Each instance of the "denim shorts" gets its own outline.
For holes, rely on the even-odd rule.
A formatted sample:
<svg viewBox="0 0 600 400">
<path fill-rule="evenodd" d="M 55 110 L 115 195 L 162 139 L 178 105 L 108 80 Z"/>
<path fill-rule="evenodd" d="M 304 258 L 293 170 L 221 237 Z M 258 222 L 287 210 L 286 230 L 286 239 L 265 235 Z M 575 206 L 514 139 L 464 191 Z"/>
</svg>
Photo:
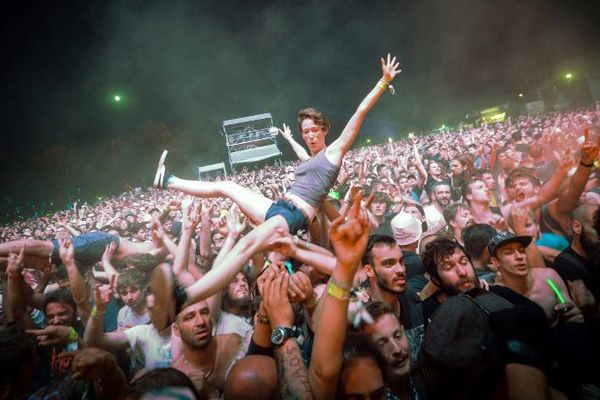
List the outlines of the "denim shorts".
<svg viewBox="0 0 600 400">
<path fill-rule="evenodd" d="M 299 230 L 308 230 L 308 221 L 302 210 L 300 209 L 290 201 L 280 199 L 275 203 L 273 203 L 266 213 L 265 220 L 267 220 L 277 215 L 281 215 L 286 221 L 288 225 L 290 234 L 296 235 Z"/>
<path fill-rule="evenodd" d="M 72 244 L 74 248 L 74 253 L 75 261 L 81 266 L 90 265 L 101 260 L 103 254 L 107 246 L 112 242 L 116 243 L 118 249 L 120 237 L 103 232 L 97 231 L 76 236 L 72 238 Z M 58 240 L 52 240 L 53 246 L 53 250 L 51 258 L 52 263 L 56 264 L 60 264 L 59 247 Z"/>
</svg>

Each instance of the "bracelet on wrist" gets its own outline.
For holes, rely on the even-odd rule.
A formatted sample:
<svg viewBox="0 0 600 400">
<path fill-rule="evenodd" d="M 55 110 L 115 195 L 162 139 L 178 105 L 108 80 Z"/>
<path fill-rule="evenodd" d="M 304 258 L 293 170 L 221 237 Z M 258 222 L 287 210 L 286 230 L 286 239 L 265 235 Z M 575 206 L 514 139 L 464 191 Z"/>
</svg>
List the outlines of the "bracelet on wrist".
<svg viewBox="0 0 600 400">
<path fill-rule="evenodd" d="M 91 314 L 90 312 L 91 317 L 98 320 L 103 319 L 106 313 L 106 311 L 99 311 L 95 305 L 92 309 Z"/>
<path fill-rule="evenodd" d="M 377 86 L 384 90 L 388 89 L 388 87 L 391 94 L 391 95 L 395 95 L 395 91 L 394 86 L 387 82 L 385 82 L 382 78 L 379 82 L 378 80 Z"/>
<path fill-rule="evenodd" d="M 344 283 L 338 281 L 332 276 L 329 281 L 327 285 L 327 294 L 330 296 L 343 301 L 349 299 L 351 286 Z"/>
</svg>

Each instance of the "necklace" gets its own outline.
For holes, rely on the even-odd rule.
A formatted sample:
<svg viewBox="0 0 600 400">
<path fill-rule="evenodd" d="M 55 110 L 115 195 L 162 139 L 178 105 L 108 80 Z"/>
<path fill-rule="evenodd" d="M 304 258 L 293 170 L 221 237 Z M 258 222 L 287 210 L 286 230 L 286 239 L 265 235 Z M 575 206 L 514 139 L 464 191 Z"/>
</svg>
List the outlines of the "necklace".
<svg viewBox="0 0 600 400">
<path fill-rule="evenodd" d="M 204 382 L 206 382 L 212 374 L 214 372 L 214 368 L 210 368 L 203 374 L 202 378 Z M 183 361 L 186 366 L 189 366 L 193 368 L 197 368 L 195 365 L 188 361 L 184 354 L 182 354 Z"/>
</svg>

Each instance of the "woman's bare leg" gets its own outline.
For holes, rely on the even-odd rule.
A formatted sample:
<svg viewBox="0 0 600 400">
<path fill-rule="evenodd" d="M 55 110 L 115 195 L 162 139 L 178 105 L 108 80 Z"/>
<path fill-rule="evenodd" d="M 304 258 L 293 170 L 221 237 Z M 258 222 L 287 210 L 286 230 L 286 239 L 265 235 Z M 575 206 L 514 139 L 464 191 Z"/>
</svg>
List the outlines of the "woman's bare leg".
<svg viewBox="0 0 600 400">
<path fill-rule="evenodd" d="M 238 205 L 243 213 L 254 222 L 259 223 L 264 222 L 266 213 L 273 203 L 273 201 L 238 184 L 231 182 L 209 182 L 189 180 L 185 180 L 172 176 L 169 180 L 167 187 L 173 189 L 192 195 L 204 198 L 221 197 L 228 197 Z"/>
<path fill-rule="evenodd" d="M 288 224 L 282 216 L 277 215 L 261 224 L 240 240 L 220 263 L 216 265 L 198 281 L 186 289 L 189 301 L 194 302 L 206 299 L 227 286 L 227 285 L 243 267 L 253 254 L 266 249 L 274 238 L 278 237 L 277 228 L 288 230 Z"/>
</svg>

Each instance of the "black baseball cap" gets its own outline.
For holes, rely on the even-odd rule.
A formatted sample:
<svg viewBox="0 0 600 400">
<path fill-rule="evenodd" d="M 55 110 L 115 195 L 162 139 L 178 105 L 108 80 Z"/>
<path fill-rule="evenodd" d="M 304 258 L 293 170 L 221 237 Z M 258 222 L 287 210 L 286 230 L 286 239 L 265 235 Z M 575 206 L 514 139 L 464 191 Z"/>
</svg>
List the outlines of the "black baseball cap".
<svg viewBox="0 0 600 400">
<path fill-rule="evenodd" d="M 513 243 L 519 243 L 526 247 L 530 244 L 532 240 L 532 236 L 518 236 L 513 233 L 509 231 L 498 231 L 490 240 L 487 246 L 490 256 L 495 256 L 498 249 L 503 246 Z"/>
</svg>

